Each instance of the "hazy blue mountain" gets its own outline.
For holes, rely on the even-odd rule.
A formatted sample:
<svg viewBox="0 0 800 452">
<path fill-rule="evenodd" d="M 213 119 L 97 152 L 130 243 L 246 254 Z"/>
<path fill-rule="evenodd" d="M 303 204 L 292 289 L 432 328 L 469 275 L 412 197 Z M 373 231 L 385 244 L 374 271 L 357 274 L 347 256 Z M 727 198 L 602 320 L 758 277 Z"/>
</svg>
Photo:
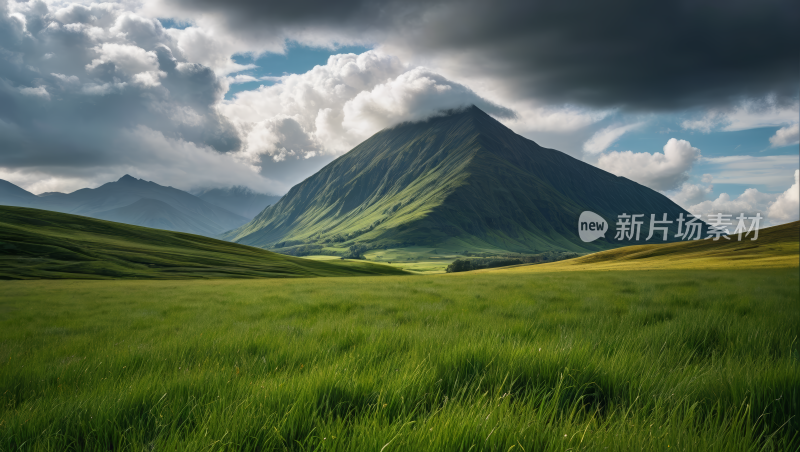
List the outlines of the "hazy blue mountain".
<svg viewBox="0 0 800 452">
<path fill-rule="evenodd" d="M 434 246 L 452 250 L 497 249 L 519 252 L 550 250 L 590 251 L 616 246 L 613 229 L 617 214 L 627 213 L 658 214 L 667 213 L 672 220 L 685 211 L 660 193 L 622 177 L 618 177 L 556 150 L 546 149 L 512 131 L 477 108 L 473 107 L 421 122 L 403 124 L 379 132 L 293 188 L 280 200 L 245 225 L 224 235 L 227 239 L 255 246 L 280 247 L 302 244 L 335 244 L 339 246 L 360 242 L 372 247 Z M 585 209 L 603 216 L 612 228 L 605 238 L 586 244 L 578 237 L 578 218 Z M 647 222 L 641 240 L 647 236 Z"/>
<path fill-rule="evenodd" d="M 0 186 L 0 204 L 30 207 L 111 220 L 142 226 L 156 227 L 171 230 L 213 236 L 240 226 L 247 222 L 246 218 L 212 204 L 181 190 L 138 179 L 127 175 L 116 181 L 107 183 L 94 189 L 81 189 L 71 193 L 62 193 L 52 192 L 37 197 L 5 181 Z"/>
<path fill-rule="evenodd" d="M 252 219 L 267 207 L 279 201 L 282 196 L 270 195 L 256 192 L 246 187 L 240 186 L 225 188 L 204 189 L 192 192 L 193 194 L 207 202 L 226 209 L 241 216 Z"/>
<path fill-rule="evenodd" d="M 39 202 L 39 198 L 35 195 L 10 182 L 4 180 L 0 180 L 0 205 L 27 207 L 35 207 L 37 202 Z"/>
<path fill-rule="evenodd" d="M 93 214 L 94 218 L 147 227 L 180 232 L 186 232 L 200 235 L 211 236 L 218 234 L 218 230 L 201 220 L 193 216 L 185 214 L 162 201 L 147 198 L 143 198 L 127 206 Z"/>
</svg>

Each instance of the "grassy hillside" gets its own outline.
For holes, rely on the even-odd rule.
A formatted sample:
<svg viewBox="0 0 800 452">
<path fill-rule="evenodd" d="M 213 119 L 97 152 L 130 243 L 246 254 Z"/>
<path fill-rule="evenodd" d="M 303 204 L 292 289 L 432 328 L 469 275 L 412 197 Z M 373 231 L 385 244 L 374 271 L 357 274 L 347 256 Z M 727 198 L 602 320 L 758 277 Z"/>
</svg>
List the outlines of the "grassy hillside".
<svg viewBox="0 0 800 452">
<path fill-rule="evenodd" d="M 67 451 L 459 451 L 796 451 L 800 446 L 799 400 L 800 275 L 796 269 L 675 270 L 515 274 L 499 273 L 398 277 L 177 281 L 0 281 L 0 450 Z"/>
<path fill-rule="evenodd" d="M 280 255 L 259 249 L 194 235 L 140 227 L 36 209 L 0 206 L 0 279 L 58 278 L 121 279 L 132 278 L 163 279 L 241 277 L 300 277 L 404 274 L 401 270 L 387 266 L 356 261 L 321 262 Z"/>
<path fill-rule="evenodd" d="M 666 244 L 632 246 L 590 254 L 579 258 L 546 264 L 524 265 L 501 269 L 483 270 L 517 273 L 538 272 L 627 270 L 682 269 L 725 269 L 748 268 L 788 268 L 800 266 L 800 221 L 789 223 L 761 230 L 756 241 L 750 240 L 753 235 L 739 242 L 735 236 L 730 240 L 703 240 Z"/>
<path fill-rule="evenodd" d="M 619 245 L 609 232 L 607 239 L 585 244 L 577 236 L 578 217 L 583 210 L 590 210 L 603 215 L 611 225 L 620 213 L 667 214 L 673 219 L 684 210 L 662 195 L 625 178 L 618 177 L 557 151 L 543 148 L 507 128 L 476 107 L 420 122 L 402 124 L 378 133 L 290 190 L 280 201 L 266 209 L 249 223 L 223 236 L 227 239 L 250 245 L 281 248 L 311 244 L 339 247 L 358 242 L 369 244 L 371 248 L 437 247 L 450 252 L 489 250 L 535 253 L 548 250 L 595 251 Z"/>
</svg>

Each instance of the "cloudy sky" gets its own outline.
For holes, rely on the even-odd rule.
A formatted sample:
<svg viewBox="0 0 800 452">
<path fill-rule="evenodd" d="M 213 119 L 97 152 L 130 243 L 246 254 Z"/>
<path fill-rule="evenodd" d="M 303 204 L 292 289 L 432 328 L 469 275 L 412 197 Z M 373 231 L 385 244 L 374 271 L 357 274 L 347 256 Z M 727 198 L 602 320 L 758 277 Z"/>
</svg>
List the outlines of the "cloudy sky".
<svg viewBox="0 0 800 452">
<path fill-rule="evenodd" d="M 258 191 L 279 194 L 381 129 L 404 121 L 422 119 L 443 109 L 475 104 L 523 136 L 660 191 L 695 213 L 761 211 L 774 223 L 798 219 L 800 48 L 800 6 L 791 0 L 743 1 L 529 1 L 371 1 L 125 0 L 118 2 L 20 1 L 0 0 L 0 176 L 35 193 L 93 187 L 127 174 L 184 189 L 245 185 Z"/>
</svg>

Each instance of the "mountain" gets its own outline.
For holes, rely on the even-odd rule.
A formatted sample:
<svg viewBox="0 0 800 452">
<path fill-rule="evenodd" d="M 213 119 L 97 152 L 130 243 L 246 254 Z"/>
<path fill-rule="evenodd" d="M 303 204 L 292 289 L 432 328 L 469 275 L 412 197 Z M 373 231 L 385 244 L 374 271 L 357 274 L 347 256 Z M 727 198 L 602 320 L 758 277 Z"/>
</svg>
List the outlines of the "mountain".
<svg viewBox="0 0 800 452">
<path fill-rule="evenodd" d="M 194 195 L 209 203 L 226 209 L 248 219 L 252 219 L 267 207 L 279 201 L 282 196 L 269 195 L 256 192 L 246 187 L 240 186 L 233 186 L 235 187 L 206 189 L 193 192 Z"/>
<path fill-rule="evenodd" d="M 272 278 L 334 276 L 359 276 L 407 274 L 401 270 L 389 266 L 359 261 L 316 261 L 277 254 L 264 250 L 191 234 L 152 229 L 37 209 L 0 206 L 0 279 L 56 279 L 69 278 L 92 279 L 178 279 L 207 278 Z"/>
<path fill-rule="evenodd" d="M 245 244 L 276 248 L 302 244 L 319 243 L 340 246 L 360 242 L 372 248 L 430 246 L 451 250 L 487 249 L 529 252 L 548 250 L 594 251 L 631 243 L 615 241 L 611 230 L 604 238 L 587 244 L 578 237 L 578 218 L 582 211 L 589 210 L 602 215 L 612 228 L 621 213 L 642 213 L 647 224 L 652 213 L 674 220 L 683 209 L 661 194 L 625 178 L 616 176 L 555 150 L 544 148 L 512 131 L 474 106 L 419 122 L 402 124 L 379 132 L 290 190 L 280 201 L 266 209 L 251 221 L 222 237 Z M 645 238 L 648 225 L 644 225 L 641 240 Z"/>
<path fill-rule="evenodd" d="M 213 236 L 219 232 L 215 229 L 211 228 L 208 224 L 193 217 L 185 214 L 166 203 L 155 199 L 143 198 L 127 206 L 93 214 L 92 217 L 105 220 L 147 227 L 172 231 L 186 232 L 200 235 Z"/>
<path fill-rule="evenodd" d="M 0 180 L 0 204 L 14 206 L 28 207 L 36 204 L 40 200 L 37 196 L 11 183 L 4 180 Z"/>
<path fill-rule="evenodd" d="M 248 219 L 180 190 L 135 178 L 128 174 L 116 181 L 107 183 L 95 189 L 84 188 L 68 194 L 52 192 L 37 196 L 5 181 L 0 185 L 0 204 L 43 209 L 116 221 L 137 225 L 214 236 L 245 224 Z"/>
</svg>

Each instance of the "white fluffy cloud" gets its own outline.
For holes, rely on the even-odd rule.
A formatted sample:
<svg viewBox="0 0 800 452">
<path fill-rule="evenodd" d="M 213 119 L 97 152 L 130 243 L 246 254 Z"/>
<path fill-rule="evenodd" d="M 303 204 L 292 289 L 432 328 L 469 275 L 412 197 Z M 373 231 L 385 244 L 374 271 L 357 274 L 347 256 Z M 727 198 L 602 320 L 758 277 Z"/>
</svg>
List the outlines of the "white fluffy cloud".
<svg viewBox="0 0 800 452">
<path fill-rule="evenodd" d="M 749 188 L 736 198 L 731 197 L 728 193 L 721 193 L 714 199 L 705 199 L 713 192 L 713 185 L 708 185 L 684 183 L 679 190 L 667 194 L 674 201 L 696 215 L 700 215 L 705 218 L 711 214 L 729 214 L 735 216 L 742 213 L 748 216 L 754 216 L 757 212 L 765 218 L 764 226 L 780 224 L 800 219 L 800 170 L 794 170 L 794 184 L 788 189 L 782 193 L 764 193 L 755 188 Z M 706 174 L 703 178 L 703 183 L 711 183 L 710 175 Z"/>
<path fill-rule="evenodd" d="M 770 219 L 779 222 L 786 222 L 800 220 L 800 170 L 795 170 L 794 175 L 794 184 L 787 190 L 778 196 L 774 203 L 769 206 L 768 215 Z"/>
<path fill-rule="evenodd" d="M 640 122 L 638 123 L 623 125 L 613 125 L 602 129 L 598 131 L 588 140 L 583 144 L 583 150 L 591 154 L 597 154 L 604 151 L 623 135 L 628 132 L 640 127 L 644 124 Z"/>
<path fill-rule="evenodd" d="M 23 95 L 30 96 L 35 96 L 45 98 L 49 100 L 50 98 L 49 92 L 47 91 L 46 87 L 42 86 L 36 87 L 20 87 L 19 90 Z"/>
<path fill-rule="evenodd" d="M 421 120 L 443 110 L 475 104 L 489 113 L 510 118 L 513 113 L 482 98 L 468 88 L 421 67 L 409 68 L 396 58 L 376 51 L 370 51 L 360 55 L 344 54 L 331 56 L 326 65 L 317 66 L 305 74 L 295 74 L 282 77 L 276 84 L 238 93 L 233 100 L 224 102 L 221 111 L 236 124 L 245 139 L 245 149 L 238 155 L 245 160 L 257 164 L 265 154 L 277 162 L 293 155 L 297 158 L 321 154 L 337 154 L 347 151 L 371 135 L 386 127 L 405 121 Z"/>
<path fill-rule="evenodd" d="M 570 106 L 548 107 L 533 105 L 529 102 L 524 102 L 503 99 L 500 103 L 507 106 L 517 113 L 517 117 L 500 119 L 504 124 L 521 134 L 533 132 L 555 132 L 559 133 L 576 131 L 596 123 L 607 117 L 612 112 L 607 110 L 595 110 Z"/>
<path fill-rule="evenodd" d="M 676 203 L 682 206 L 687 206 L 697 204 L 704 201 L 708 195 L 713 192 L 713 185 L 693 184 L 686 182 L 684 182 L 676 192 L 669 194 L 669 197 Z M 707 179 L 702 182 L 711 182 Z"/>
<path fill-rule="evenodd" d="M 770 139 L 771 147 L 782 147 L 800 143 L 800 123 L 796 123 L 792 125 L 780 128 Z"/>
<path fill-rule="evenodd" d="M 691 146 L 688 141 L 671 138 L 663 148 L 664 153 L 635 153 L 631 151 L 613 152 L 602 155 L 598 161 L 597 166 L 618 176 L 622 176 L 654 189 L 659 190 L 668 190 L 675 189 L 688 179 L 687 173 L 695 162 L 701 158 L 701 151 Z"/>
<path fill-rule="evenodd" d="M 254 188 L 281 191 L 285 188 L 258 175 L 258 168 L 239 161 L 230 153 L 241 148 L 237 129 L 217 110 L 227 85 L 215 72 L 229 66 L 225 59 L 215 60 L 219 67 L 212 68 L 186 58 L 191 46 L 183 47 L 179 44 L 192 30 L 166 30 L 159 21 L 125 10 L 128 5 L 107 3 L 87 5 L 61 2 L 8 2 L 0 0 L 0 174 L 32 191 L 67 190 L 115 179 L 128 172 L 183 188 L 191 188 L 205 184 L 240 184 L 244 181 Z"/>
<path fill-rule="evenodd" d="M 763 193 L 754 188 L 748 188 L 738 197 L 734 199 L 728 193 L 721 193 L 715 200 L 707 200 L 688 207 L 687 210 L 696 215 L 702 215 L 704 219 L 710 214 L 715 214 L 719 213 L 735 215 L 742 213 L 749 216 L 761 213 L 764 217 L 770 205 L 774 202 L 777 196 L 773 194 Z"/>
<path fill-rule="evenodd" d="M 93 59 L 91 63 L 86 65 L 87 72 L 92 72 L 105 65 L 111 63 L 116 70 L 114 74 L 134 75 L 145 72 L 157 72 L 159 67 L 156 53 L 152 51 L 147 51 L 135 45 L 110 43 L 104 43 L 93 48 L 99 58 Z"/>
</svg>

